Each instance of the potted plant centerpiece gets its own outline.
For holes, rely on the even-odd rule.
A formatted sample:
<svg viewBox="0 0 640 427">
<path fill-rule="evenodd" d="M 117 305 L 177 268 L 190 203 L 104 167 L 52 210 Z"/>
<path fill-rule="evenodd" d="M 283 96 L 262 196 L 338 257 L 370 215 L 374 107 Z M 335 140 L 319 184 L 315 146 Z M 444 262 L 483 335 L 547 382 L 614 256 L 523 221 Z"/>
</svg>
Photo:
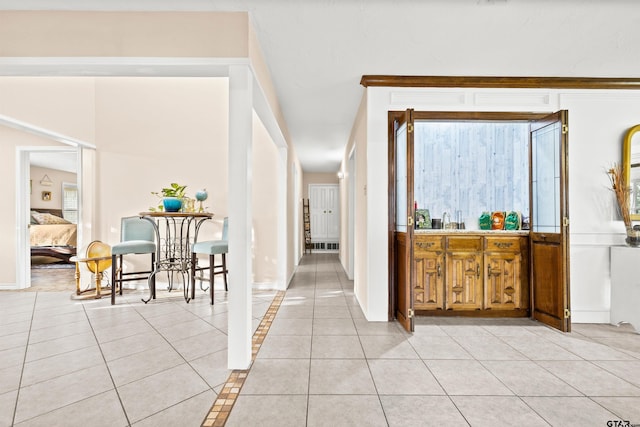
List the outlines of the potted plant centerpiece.
<svg viewBox="0 0 640 427">
<path fill-rule="evenodd" d="M 186 191 L 186 186 L 175 183 L 171 183 L 169 187 L 162 188 L 160 192 L 153 192 L 151 193 L 161 198 L 162 202 L 157 208 L 150 208 L 154 211 L 177 212 L 181 210 Z"/>
</svg>

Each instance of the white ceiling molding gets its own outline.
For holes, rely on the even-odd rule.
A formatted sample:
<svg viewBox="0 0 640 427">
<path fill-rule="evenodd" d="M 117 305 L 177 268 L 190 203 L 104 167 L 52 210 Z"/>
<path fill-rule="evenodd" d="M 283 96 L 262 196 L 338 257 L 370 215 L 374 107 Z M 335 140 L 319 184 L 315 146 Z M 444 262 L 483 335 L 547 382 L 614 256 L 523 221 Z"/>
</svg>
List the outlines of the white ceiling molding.
<svg viewBox="0 0 640 427">
<path fill-rule="evenodd" d="M 33 134 L 43 138 L 59 142 L 70 146 L 96 149 L 95 145 L 87 142 L 39 127 L 32 124 L 15 119 L 4 115 L 0 115 L 0 125 L 2 125 Z"/>
<path fill-rule="evenodd" d="M 159 57 L 5 57 L 0 59 L 0 76 L 99 76 L 196 77 L 228 77 L 228 66 L 233 65 L 249 65 L 249 58 L 187 58 Z"/>
</svg>

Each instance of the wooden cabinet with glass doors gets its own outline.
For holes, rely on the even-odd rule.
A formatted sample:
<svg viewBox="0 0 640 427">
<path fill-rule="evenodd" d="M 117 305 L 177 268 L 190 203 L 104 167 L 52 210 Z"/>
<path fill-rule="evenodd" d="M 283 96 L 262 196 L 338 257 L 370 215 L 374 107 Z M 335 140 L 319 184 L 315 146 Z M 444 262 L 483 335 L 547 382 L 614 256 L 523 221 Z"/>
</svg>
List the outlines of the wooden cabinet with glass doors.
<svg viewBox="0 0 640 427">
<path fill-rule="evenodd" d="M 409 110 L 389 112 L 389 226 L 390 236 L 389 315 L 409 331 L 413 330 L 415 315 L 438 315 L 496 317 L 516 317 L 528 315 L 555 328 L 568 332 L 570 323 L 568 284 L 568 236 L 566 152 L 568 128 L 566 111 L 550 114 L 523 113 L 439 112 L 419 112 Z M 478 219 L 488 215 L 501 214 L 503 227 L 488 226 Z M 518 218 L 516 226 L 507 227 L 506 218 Z M 529 217 L 526 230 L 520 229 L 523 217 Z"/>
</svg>

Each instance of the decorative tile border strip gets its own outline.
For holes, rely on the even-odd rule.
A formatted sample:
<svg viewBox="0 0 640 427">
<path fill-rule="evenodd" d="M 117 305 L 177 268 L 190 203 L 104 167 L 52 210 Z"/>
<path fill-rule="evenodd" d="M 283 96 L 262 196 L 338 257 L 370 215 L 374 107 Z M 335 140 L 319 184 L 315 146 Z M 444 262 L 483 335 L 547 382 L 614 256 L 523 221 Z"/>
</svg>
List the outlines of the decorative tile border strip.
<svg viewBox="0 0 640 427">
<path fill-rule="evenodd" d="M 217 397 L 209 413 L 202 424 L 202 427 L 220 427 L 224 426 L 244 384 L 250 370 L 251 366 L 245 370 L 233 370 L 224 385 L 221 391 Z M 285 295 L 285 291 L 278 291 L 252 338 L 252 355 L 251 364 L 253 363 L 268 332 Z"/>
</svg>

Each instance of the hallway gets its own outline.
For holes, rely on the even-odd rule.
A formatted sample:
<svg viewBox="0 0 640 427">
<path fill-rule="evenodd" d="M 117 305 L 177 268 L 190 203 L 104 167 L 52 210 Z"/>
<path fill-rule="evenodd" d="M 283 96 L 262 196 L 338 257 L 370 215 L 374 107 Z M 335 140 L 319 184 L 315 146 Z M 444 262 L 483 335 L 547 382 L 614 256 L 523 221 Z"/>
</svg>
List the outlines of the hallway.
<svg viewBox="0 0 640 427">
<path fill-rule="evenodd" d="M 627 326 L 575 324 L 571 334 L 562 334 L 528 319 L 467 320 L 451 318 L 419 318 L 414 335 L 407 334 L 394 323 L 366 321 L 353 294 L 353 282 L 348 280 L 335 254 L 305 255 L 269 329 L 227 421 L 226 426 L 429 426 L 606 426 L 609 420 L 624 420 L 640 425 L 640 336 Z M 145 305 L 133 291 L 110 307 L 108 299 L 81 302 L 69 300 L 69 292 L 0 292 L 0 426 L 128 426 L 201 426 L 231 372 L 226 369 L 227 339 L 226 293 L 216 291 L 216 305 L 210 306 L 205 293 L 200 293 L 194 302 L 186 304 L 179 292 L 158 291 L 158 300 Z M 255 290 L 253 300 L 254 330 L 269 308 L 276 292 Z"/>
</svg>

